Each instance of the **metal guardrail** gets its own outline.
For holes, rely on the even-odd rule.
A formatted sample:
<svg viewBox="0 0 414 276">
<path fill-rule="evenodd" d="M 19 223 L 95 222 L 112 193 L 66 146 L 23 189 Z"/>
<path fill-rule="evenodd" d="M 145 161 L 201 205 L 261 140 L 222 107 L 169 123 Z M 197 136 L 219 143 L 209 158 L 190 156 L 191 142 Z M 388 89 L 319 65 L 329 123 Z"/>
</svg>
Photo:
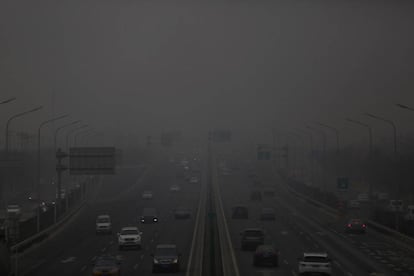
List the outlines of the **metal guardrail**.
<svg viewBox="0 0 414 276">
<path fill-rule="evenodd" d="M 399 239 L 396 241 L 402 242 L 406 248 L 414 252 L 414 238 L 403 234 L 402 233 L 371 220 L 367 220 L 367 224 L 372 228 L 394 238 Z M 288 185 L 285 185 L 286 188 L 297 196 L 302 198 L 322 208 L 323 211 L 328 214 L 334 216 L 339 216 L 339 211 L 325 204 L 300 193 Z"/>
<path fill-rule="evenodd" d="M 187 269 L 186 276 L 202 276 L 203 270 L 203 258 L 205 239 L 205 226 L 206 222 L 205 220 L 206 214 L 207 182 L 204 178 L 201 183 L 202 186 L 200 192 L 200 200 L 197 213 L 192 241 L 188 263 Z"/>
<path fill-rule="evenodd" d="M 215 198 L 215 207 L 217 214 L 217 220 L 219 235 L 221 253 L 222 261 L 222 270 L 224 276 L 238 276 L 240 275 L 237 262 L 234 251 L 225 215 L 221 197 L 220 189 L 218 183 L 217 168 L 216 163 L 213 157 L 212 186 L 214 190 Z"/>
</svg>

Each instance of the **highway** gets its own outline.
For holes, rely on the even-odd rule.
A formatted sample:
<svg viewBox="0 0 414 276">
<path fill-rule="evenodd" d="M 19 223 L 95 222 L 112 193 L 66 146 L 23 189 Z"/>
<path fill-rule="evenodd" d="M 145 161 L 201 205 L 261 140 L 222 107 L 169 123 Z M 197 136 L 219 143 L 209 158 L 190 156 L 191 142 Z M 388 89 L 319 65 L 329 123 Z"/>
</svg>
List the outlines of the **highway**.
<svg viewBox="0 0 414 276">
<path fill-rule="evenodd" d="M 30 251 L 18 259 L 20 275 L 91 275 L 93 261 L 97 256 L 108 253 L 118 256 L 122 259 L 121 270 L 123 275 L 151 275 L 152 265 L 151 254 L 155 246 L 160 243 L 175 243 L 182 254 L 181 272 L 177 275 L 184 275 L 190 249 L 197 205 L 199 198 L 200 184 L 191 184 L 182 179 L 176 177 L 176 165 L 168 162 L 168 158 L 161 158 L 143 170 L 138 167 L 130 166 L 120 169 L 117 175 L 105 177 L 100 191 L 65 227 L 48 240 Z M 123 226 L 138 225 L 143 234 L 143 248 L 139 250 L 118 250 L 116 234 Z M 95 220 L 97 215 L 106 213 L 112 217 L 114 233 L 110 235 L 95 235 Z M 156 224 L 138 224 L 138 219 L 144 207 L 153 207 L 157 209 L 160 221 Z M 192 219 L 184 220 L 175 220 L 171 211 L 180 204 L 192 209 Z M 141 200 L 141 193 L 145 190 L 152 190 L 155 197 L 151 200 Z M 174 193 L 169 190 L 172 184 L 180 185 L 181 191 Z"/>
<path fill-rule="evenodd" d="M 256 170 L 260 183 L 255 185 L 253 179 L 248 177 L 247 168 L 235 171 L 230 175 L 222 175 L 219 179 L 226 214 L 239 267 L 240 275 L 297 275 L 298 258 L 305 252 L 328 252 L 333 261 L 333 275 L 369 275 L 373 273 L 383 273 L 383 275 L 414 275 L 414 252 L 404 248 L 404 244 L 397 244 L 384 236 L 369 229 L 365 235 L 355 234 L 345 234 L 344 230 L 346 218 L 337 217 L 321 209 L 294 195 L 287 189 L 281 178 L 274 174 L 269 166 L 267 168 Z M 257 268 L 252 265 L 253 252 L 240 250 L 240 231 L 249 227 L 259 227 L 264 229 L 266 234 L 265 243 L 273 243 L 280 251 L 279 268 Z M 239 204 L 243 204 L 249 207 L 249 220 L 240 220 L 231 219 L 231 207 Z M 273 186 L 276 192 L 275 196 L 263 196 L 263 201 L 250 201 L 249 196 L 252 190 L 262 190 Z M 276 221 L 262 221 L 258 220 L 260 212 L 263 207 L 273 207 L 276 212 Z M 233 196 L 236 190 L 238 197 Z"/>
</svg>

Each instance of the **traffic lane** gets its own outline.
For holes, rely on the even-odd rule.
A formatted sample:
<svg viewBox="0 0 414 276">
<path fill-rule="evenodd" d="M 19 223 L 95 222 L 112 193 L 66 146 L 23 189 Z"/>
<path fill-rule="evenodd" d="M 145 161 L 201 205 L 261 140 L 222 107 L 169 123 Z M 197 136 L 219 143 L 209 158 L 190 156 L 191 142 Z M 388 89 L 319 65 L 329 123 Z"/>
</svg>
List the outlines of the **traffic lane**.
<svg viewBox="0 0 414 276">
<path fill-rule="evenodd" d="M 313 206 L 310 206 L 307 202 L 296 198 L 295 206 L 301 214 L 314 218 L 323 228 L 332 232 L 340 239 L 345 241 L 355 249 L 363 253 L 373 261 L 377 263 L 379 267 L 384 267 L 388 270 L 393 272 L 397 275 L 411 275 L 414 271 L 414 255 L 412 251 L 396 246 L 396 244 L 386 238 L 382 235 L 371 231 L 368 228 L 366 234 L 345 233 L 345 228 L 348 218 L 342 218 L 332 219 L 323 212 Z M 291 194 L 290 195 L 280 191 L 284 200 L 289 199 L 291 203 L 295 200 L 295 196 Z"/>
<path fill-rule="evenodd" d="M 91 203 L 85 206 L 81 213 L 77 214 L 75 220 L 62 229 L 51 239 L 29 254 L 27 254 L 23 260 L 23 264 L 27 263 L 26 269 L 33 268 L 29 275 L 44 274 L 48 275 L 56 272 L 61 273 L 62 271 L 70 273 L 76 269 L 71 266 L 79 266 L 83 267 L 89 264 L 91 255 L 92 257 L 102 250 L 106 242 L 103 237 L 95 238 L 95 220 L 97 214 L 101 214 L 102 210 L 109 211 L 115 220 L 114 229 L 116 229 L 116 217 L 121 214 L 116 211 L 126 209 L 117 207 L 109 209 L 105 204 Z M 113 186 L 117 183 L 128 183 L 135 186 L 137 177 L 136 172 L 124 175 L 118 175 L 104 181 L 109 185 L 103 185 L 102 190 Z M 58 265 L 62 263 L 65 266 Z"/>
<path fill-rule="evenodd" d="M 244 204 L 249 208 L 249 220 L 241 220 L 231 219 L 231 214 L 227 212 L 226 218 L 228 220 L 233 244 L 240 269 L 242 275 L 295 275 L 297 272 L 297 258 L 306 251 L 321 251 L 320 246 L 302 231 L 290 222 L 290 218 L 278 213 L 276 221 L 261 221 L 259 218 L 262 207 L 271 207 L 270 202 L 252 201 L 248 201 Z M 254 267 L 252 263 L 253 255 L 253 251 L 241 251 L 241 240 L 240 233 L 244 228 L 257 227 L 265 230 L 265 244 L 274 244 L 276 248 L 280 251 L 279 262 L 279 267 L 275 268 L 269 267 Z M 230 196 L 235 193 L 234 192 L 231 182 L 227 180 L 226 187 L 222 193 L 227 210 L 229 210 L 233 204 L 238 204 L 240 200 Z M 344 275 L 343 271 L 338 267 L 333 266 L 334 275 Z M 244 197 L 243 192 L 237 190 L 239 197 Z M 240 180 L 235 180 L 236 185 L 240 185 Z M 246 184 L 247 189 L 243 189 L 245 193 L 250 191 Z"/>
<path fill-rule="evenodd" d="M 184 220 L 176 220 L 173 215 L 172 210 L 178 205 L 185 205 L 191 208 L 195 215 L 198 204 L 200 188 L 200 185 L 189 184 L 172 179 L 163 188 L 163 192 L 158 193 L 151 202 L 151 206 L 157 208 L 160 218 L 159 222 L 155 224 L 142 224 L 141 229 L 144 233 L 150 233 L 151 237 L 149 240 L 146 240 L 138 261 L 134 253 L 128 254 L 124 254 L 123 270 L 127 273 L 136 273 L 144 275 L 149 275 L 152 271 L 152 260 L 151 253 L 153 253 L 156 245 L 163 243 L 169 243 L 176 244 L 179 251 L 182 255 L 181 262 L 181 272 L 177 275 L 185 275 L 185 269 L 187 264 L 188 256 L 191 247 L 191 243 L 195 219 L 194 214 L 190 219 Z M 171 182 L 181 184 L 181 192 L 169 192 L 169 186 Z"/>
</svg>

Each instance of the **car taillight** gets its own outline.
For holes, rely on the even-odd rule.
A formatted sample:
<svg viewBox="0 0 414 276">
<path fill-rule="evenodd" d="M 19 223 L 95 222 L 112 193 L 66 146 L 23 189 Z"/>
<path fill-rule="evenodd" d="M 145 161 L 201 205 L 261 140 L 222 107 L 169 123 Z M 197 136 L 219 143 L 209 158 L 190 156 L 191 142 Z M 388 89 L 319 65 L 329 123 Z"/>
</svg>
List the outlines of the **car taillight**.
<svg viewBox="0 0 414 276">
<path fill-rule="evenodd" d="M 365 228 L 367 226 L 364 224 L 362 224 L 362 227 Z"/>
<path fill-rule="evenodd" d="M 352 224 L 350 224 L 346 225 L 350 228 L 352 227 Z"/>
</svg>

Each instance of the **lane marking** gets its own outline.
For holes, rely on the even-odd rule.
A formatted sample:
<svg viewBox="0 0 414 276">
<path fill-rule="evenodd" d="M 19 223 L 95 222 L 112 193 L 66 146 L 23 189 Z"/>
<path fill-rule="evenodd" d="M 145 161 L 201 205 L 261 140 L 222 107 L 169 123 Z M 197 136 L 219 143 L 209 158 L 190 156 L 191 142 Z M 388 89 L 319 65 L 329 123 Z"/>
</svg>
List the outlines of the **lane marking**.
<svg viewBox="0 0 414 276">
<path fill-rule="evenodd" d="M 81 272 L 85 271 L 87 268 L 87 266 L 85 265 L 81 268 Z"/>
<path fill-rule="evenodd" d="M 283 260 L 283 261 L 287 266 L 289 264 L 287 260 Z"/>
</svg>

